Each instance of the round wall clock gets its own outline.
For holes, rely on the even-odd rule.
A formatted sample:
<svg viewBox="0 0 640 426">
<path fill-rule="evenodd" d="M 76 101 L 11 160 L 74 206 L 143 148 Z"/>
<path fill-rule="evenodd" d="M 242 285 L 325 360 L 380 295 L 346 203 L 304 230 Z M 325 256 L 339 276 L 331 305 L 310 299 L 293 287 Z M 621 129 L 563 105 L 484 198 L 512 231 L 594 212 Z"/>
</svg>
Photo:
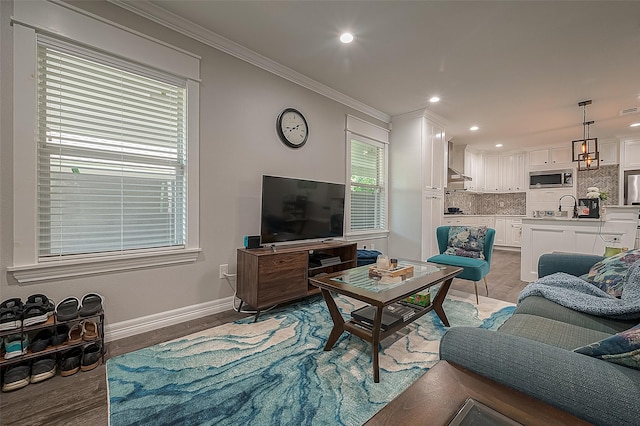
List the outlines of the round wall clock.
<svg viewBox="0 0 640 426">
<path fill-rule="evenodd" d="M 305 117 L 297 110 L 292 108 L 287 108 L 278 115 L 276 127 L 279 138 L 288 146 L 294 148 L 300 148 L 305 144 L 308 138 L 309 130 Z"/>
</svg>

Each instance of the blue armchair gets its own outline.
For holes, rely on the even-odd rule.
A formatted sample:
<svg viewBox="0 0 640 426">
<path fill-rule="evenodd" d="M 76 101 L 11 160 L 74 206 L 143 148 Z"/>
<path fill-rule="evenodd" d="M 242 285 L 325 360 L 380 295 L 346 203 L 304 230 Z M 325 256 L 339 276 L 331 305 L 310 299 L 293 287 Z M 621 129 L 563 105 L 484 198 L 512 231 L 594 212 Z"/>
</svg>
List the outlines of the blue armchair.
<svg viewBox="0 0 640 426">
<path fill-rule="evenodd" d="M 440 254 L 431 257 L 426 260 L 429 262 L 460 267 L 464 268 L 463 272 L 455 278 L 470 280 L 474 282 L 474 286 L 477 305 L 479 302 L 478 297 L 477 282 L 483 279 L 485 286 L 488 297 L 488 287 L 486 275 L 489 273 L 494 242 L 495 236 L 495 230 L 492 228 L 488 228 L 485 238 L 483 251 L 484 259 L 474 258 L 445 254 L 444 253 L 448 246 L 449 234 L 450 226 L 439 226 L 436 230 L 437 240 Z"/>
</svg>

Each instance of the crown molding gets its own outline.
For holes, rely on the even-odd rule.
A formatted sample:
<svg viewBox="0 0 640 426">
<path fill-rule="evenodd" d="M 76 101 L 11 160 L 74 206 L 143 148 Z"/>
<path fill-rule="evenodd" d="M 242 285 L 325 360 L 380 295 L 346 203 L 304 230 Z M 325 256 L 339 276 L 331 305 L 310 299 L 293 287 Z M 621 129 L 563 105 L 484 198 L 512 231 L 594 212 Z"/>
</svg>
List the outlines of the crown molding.
<svg viewBox="0 0 640 426">
<path fill-rule="evenodd" d="M 437 124 L 441 125 L 445 127 L 448 126 L 448 121 L 444 118 L 433 112 L 428 109 L 422 109 L 413 111 L 397 115 L 392 117 L 392 121 L 399 121 L 408 119 L 419 118 L 423 117 Z"/>
<path fill-rule="evenodd" d="M 244 61 L 292 82 L 386 123 L 390 123 L 391 117 L 387 114 L 367 105 L 272 60 L 190 21 L 151 3 L 145 0 L 107 0 L 111 3 L 132 12 L 200 42 Z"/>
</svg>

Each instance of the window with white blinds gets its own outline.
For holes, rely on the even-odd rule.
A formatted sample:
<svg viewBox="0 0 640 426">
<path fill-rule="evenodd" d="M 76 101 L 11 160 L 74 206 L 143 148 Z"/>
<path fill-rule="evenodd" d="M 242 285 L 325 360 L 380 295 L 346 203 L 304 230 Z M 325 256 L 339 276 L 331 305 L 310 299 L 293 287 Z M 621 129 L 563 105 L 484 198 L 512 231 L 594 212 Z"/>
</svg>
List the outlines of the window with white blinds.
<svg viewBox="0 0 640 426">
<path fill-rule="evenodd" d="M 351 137 L 350 143 L 350 231 L 378 231 L 386 229 L 387 188 L 386 183 L 386 146 L 387 145 L 360 137 Z"/>
<path fill-rule="evenodd" d="M 186 84 L 185 80 L 74 45 L 44 36 L 38 36 L 38 134 L 37 138 L 38 251 L 39 259 L 84 254 L 102 254 L 152 248 L 184 247 L 186 223 Z"/>
</svg>

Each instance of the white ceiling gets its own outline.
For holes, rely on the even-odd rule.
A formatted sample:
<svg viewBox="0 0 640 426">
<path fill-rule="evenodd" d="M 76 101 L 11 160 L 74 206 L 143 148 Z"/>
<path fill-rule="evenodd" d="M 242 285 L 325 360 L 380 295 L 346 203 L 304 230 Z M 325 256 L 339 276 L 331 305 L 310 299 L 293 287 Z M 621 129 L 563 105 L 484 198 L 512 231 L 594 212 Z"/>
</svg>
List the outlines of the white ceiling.
<svg viewBox="0 0 640 426">
<path fill-rule="evenodd" d="M 640 132 L 640 127 L 633 129 L 628 124 L 640 121 L 640 114 L 620 117 L 619 111 L 640 105 L 640 1 L 254 1 L 214 1 L 158 0 L 149 3 L 175 14 L 380 111 L 392 116 L 426 107 L 448 121 L 447 137 L 457 143 L 473 145 L 481 149 L 494 149 L 495 143 L 502 143 L 505 151 L 536 146 L 566 144 L 582 136 L 582 110 L 577 103 L 592 98 L 593 104 L 587 108 L 587 120 L 594 120 L 590 133 L 601 140 Z M 337 38 L 343 30 L 352 32 L 357 39 L 350 45 L 342 45 Z M 441 97 L 441 103 L 429 104 L 428 100 L 433 94 Z M 480 131 L 469 132 L 470 125 L 479 125 Z"/>
</svg>

